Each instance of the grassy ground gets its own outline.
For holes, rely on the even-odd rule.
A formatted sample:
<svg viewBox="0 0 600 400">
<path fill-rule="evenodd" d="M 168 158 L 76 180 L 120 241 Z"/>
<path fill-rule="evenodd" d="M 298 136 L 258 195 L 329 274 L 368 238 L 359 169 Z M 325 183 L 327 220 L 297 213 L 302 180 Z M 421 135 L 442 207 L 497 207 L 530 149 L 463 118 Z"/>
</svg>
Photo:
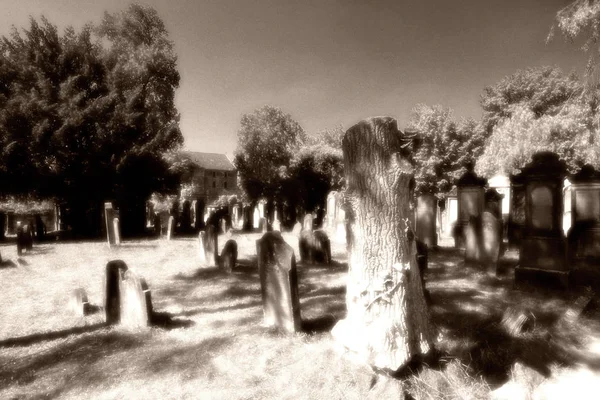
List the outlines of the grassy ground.
<svg viewBox="0 0 600 400">
<path fill-rule="evenodd" d="M 591 383 L 600 364 L 590 351 L 600 331 L 591 313 L 572 325 L 558 329 L 556 322 L 578 294 L 528 288 L 516 289 L 512 282 L 510 253 L 508 274 L 498 279 L 493 272 L 463 266 L 459 252 L 445 250 L 431 254 L 427 282 L 432 298 L 431 316 L 440 334 L 438 345 L 444 356 L 428 366 L 416 368 L 399 380 L 378 376 L 368 368 L 348 361 L 333 342 L 328 330 L 345 314 L 345 288 L 346 256 L 343 244 L 333 243 L 333 266 L 298 266 L 303 332 L 288 336 L 263 327 L 259 280 L 255 263 L 255 242 L 259 234 L 233 235 L 239 244 L 240 264 L 231 276 L 199 264 L 196 239 L 132 241 L 110 250 L 104 242 L 50 243 L 35 246 L 32 253 L 17 257 L 15 244 L 0 246 L 3 262 L 0 272 L 0 398 L 127 398 L 278 399 L 449 398 L 488 398 L 490 390 L 505 382 L 515 361 L 522 362 L 547 375 L 546 384 L 555 394 L 563 381 L 578 386 L 583 372 Z M 152 291 L 153 304 L 162 322 L 146 332 L 130 332 L 104 326 L 103 312 L 76 318 L 67 305 L 73 288 L 84 287 L 92 304 L 101 306 L 104 267 L 111 259 L 121 259 L 146 279 Z M 536 327 L 526 335 L 515 339 L 504 334 L 497 323 L 505 308 L 515 305 L 534 311 Z M 297 238 L 284 234 L 285 240 L 297 250 Z M 223 235 L 218 242 L 222 247 L 227 238 Z"/>
</svg>

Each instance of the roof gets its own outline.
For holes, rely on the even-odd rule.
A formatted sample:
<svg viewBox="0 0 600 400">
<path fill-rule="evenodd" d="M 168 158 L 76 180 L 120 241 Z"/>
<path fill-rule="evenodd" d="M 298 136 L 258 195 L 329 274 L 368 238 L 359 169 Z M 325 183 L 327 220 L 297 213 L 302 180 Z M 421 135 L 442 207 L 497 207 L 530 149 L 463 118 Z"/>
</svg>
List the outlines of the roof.
<svg viewBox="0 0 600 400">
<path fill-rule="evenodd" d="M 231 171 L 235 171 L 237 169 L 235 167 L 225 154 L 184 151 L 185 152 L 181 152 L 182 156 L 186 157 L 195 164 L 204 169 L 211 170 Z"/>
</svg>

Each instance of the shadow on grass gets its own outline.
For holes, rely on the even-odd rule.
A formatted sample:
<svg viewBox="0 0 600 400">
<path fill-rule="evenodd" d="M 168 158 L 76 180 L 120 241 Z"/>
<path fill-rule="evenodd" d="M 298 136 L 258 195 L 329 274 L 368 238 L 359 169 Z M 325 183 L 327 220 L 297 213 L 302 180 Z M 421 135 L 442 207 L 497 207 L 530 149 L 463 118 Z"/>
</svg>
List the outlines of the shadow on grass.
<svg viewBox="0 0 600 400">
<path fill-rule="evenodd" d="M 201 314 L 211 314 L 223 312 L 228 311 L 233 311 L 247 309 L 263 305 L 262 304 L 262 300 L 259 300 L 241 303 L 237 304 L 218 307 L 213 307 L 209 306 L 196 308 L 172 314 L 172 316 L 176 317 L 183 316 L 191 316 Z"/>
<path fill-rule="evenodd" d="M 2 260 L 4 261 L 0 262 L 0 269 L 9 268 L 15 268 L 18 266 L 11 260 Z"/>
<path fill-rule="evenodd" d="M 28 262 L 24 259 L 20 257 L 17 259 L 17 263 L 22 266 L 29 266 L 29 262 Z"/>
<path fill-rule="evenodd" d="M 47 341 L 65 338 L 71 335 L 73 335 L 91 332 L 107 327 L 108 326 L 105 322 L 81 327 L 76 327 L 69 329 L 60 331 L 39 333 L 15 338 L 11 338 L 0 341 L 0 347 L 27 346 Z"/>
<path fill-rule="evenodd" d="M 168 330 L 184 328 L 188 328 L 196 324 L 190 320 L 178 319 L 172 318 L 176 316 L 176 315 L 170 313 L 162 312 L 153 312 L 151 316 L 151 324 L 152 326 Z"/>
<path fill-rule="evenodd" d="M 149 244 L 130 242 L 123 242 L 119 245 L 115 247 L 117 248 L 126 249 L 154 249 L 158 247 L 158 244 Z"/>
</svg>

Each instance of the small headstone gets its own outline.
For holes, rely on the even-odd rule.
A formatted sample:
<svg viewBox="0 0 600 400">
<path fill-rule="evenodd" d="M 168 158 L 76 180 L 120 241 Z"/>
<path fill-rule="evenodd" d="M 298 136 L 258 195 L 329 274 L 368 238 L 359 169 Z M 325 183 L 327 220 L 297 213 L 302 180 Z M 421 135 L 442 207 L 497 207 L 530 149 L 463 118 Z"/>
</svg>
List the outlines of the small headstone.
<svg viewBox="0 0 600 400">
<path fill-rule="evenodd" d="M 302 230 L 302 225 L 298 221 L 294 226 L 292 232 L 292 234 L 298 237 L 299 237 Z"/>
<path fill-rule="evenodd" d="M 313 215 L 309 213 L 310 214 L 306 214 L 303 221 L 303 230 L 312 231 L 313 229 Z"/>
<path fill-rule="evenodd" d="M 485 211 L 482 216 L 482 237 L 480 250 L 481 261 L 487 264 L 496 266 L 500 255 L 503 235 L 502 219 L 497 219 L 491 212 Z"/>
<path fill-rule="evenodd" d="M 213 225 L 208 225 L 206 231 L 205 249 L 206 259 L 206 266 L 218 266 L 218 234 L 216 229 Z"/>
<path fill-rule="evenodd" d="M 168 220 L 167 235 L 167 240 L 171 240 L 172 236 L 173 236 L 174 230 L 175 221 L 173 216 L 171 215 Z"/>
<path fill-rule="evenodd" d="M 121 281 L 124 274 L 128 269 L 128 268 L 124 261 L 120 260 L 114 260 L 107 263 L 105 274 L 105 298 L 104 300 L 106 316 L 106 322 L 110 325 L 119 323 L 121 319 Z"/>
<path fill-rule="evenodd" d="M 74 314 L 81 317 L 85 316 L 86 307 L 87 307 L 89 303 L 87 295 L 83 288 L 79 288 L 72 291 L 69 307 Z"/>
<path fill-rule="evenodd" d="M 150 292 L 147 285 L 144 280 L 131 270 L 127 270 L 123 275 L 121 282 L 121 299 L 120 303 L 121 313 L 120 324 L 126 327 L 136 329 L 144 328 L 149 326 L 151 322 L 152 307 L 150 299 Z"/>
<path fill-rule="evenodd" d="M 116 245 L 120 245 L 121 241 L 120 236 L 120 223 L 119 218 L 114 218 L 113 220 L 113 224 L 115 243 Z"/>
<path fill-rule="evenodd" d="M 465 263 L 477 263 L 481 260 L 481 256 L 480 252 L 481 248 L 481 220 L 479 217 L 471 216 L 468 223 L 464 229 L 465 251 Z"/>
<path fill-rule="evenodd" d="M 231 273 L 235 267 L 237 262 L 238 250 L 237 242 L 233 239 L 229 239 L 225 244 L 221 253 L 220 259 L 222 268 L 229 273 Z"/>
<path fill-rule="evenodd" d="M 259 219 L 259 229 L 262 233 L 266 233 L 268 230 L 268 226 L 266 218 L 263 217 Z"/>
<path fill-rule="evenodd" d="M 328 238 L 326 233 L 322 230 L 310 231 L 305 230 L 301 232 L 299 242 L 299 248 L 301 260 L 305 263 L 315 264 L 315 262 L 329 264 L 331 263 L 331 250 L 329 238 Z"/>
<path fill-rule="evenodd" d="M 275 326 L 290 332 L 298 331 L 301 326 L 300 306 L 298 294 L 298 286 L 295 257 L 292 247 L 285 242 L 280 232 L 269 232 L 256 242 L 257 248 L 257 257 L 261 286 L 262 299 L 264 315 L 264 321 L 267 326 Z"/>
</svg>

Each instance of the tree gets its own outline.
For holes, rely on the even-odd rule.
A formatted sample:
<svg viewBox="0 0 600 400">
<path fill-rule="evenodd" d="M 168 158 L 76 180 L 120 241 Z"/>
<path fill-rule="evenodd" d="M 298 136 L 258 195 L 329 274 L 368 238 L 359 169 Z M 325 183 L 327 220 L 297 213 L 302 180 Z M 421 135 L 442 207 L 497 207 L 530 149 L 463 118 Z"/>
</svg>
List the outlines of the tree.
<svg viewBox="0 0 600 400">
<path fill-rule="evenodd" d="M 600 135 L 598 130 L 589 130 L 592 115 L 588 106 L 583 100 L 566 103 L 557 114 L 551 115 L 536 116 L 527 105 L 520 104 L 513 107 L 510 118 L 506 118 L 499 123 L 491 136 L 483 154 L 477 162 L 476 171 L 480 174 L 488 176 L 501 173 L 506 174 L 515 174 L 530 161 L 533 154 L 539 151 L 551 151 L 558 154 L 559 158 L 565 162 L 572 173 L 585 164 L 591 164 L 600 168 L 600 153 L 597 149 L 600 142 Z"/>
<path fill-rule="evenodd" d="M 249 114 L 243 115 L 238 133 L 238 142 L 235 154 L 234 163 L 238 171 L 242 188 L 250 200 L 254 201 L 263 196 L 272 199 L 280 193 L 283 182 L 287 177 L 292 158 L 306 141 L 306 134 L 299 124 L 277 107 L 265 106 Z"/>
<path fill-rule="evenodd" d="M 565 76 L 560 69 L 556 67 L 543 66 L 517 71 L 511 75 L 506 77 L 493 86 L 486 87 L 481 97 L 481 105 L 483 109 L 482 123 L 486 134 L 490 135 L 497 124 L 502 120 L 511 117 L 514 105 L 520 104 L 532 111 L 535 116 L 539 117 L 543 115 L 557 113 L 565 102 L 581 94 L 582 88 L 577 76 L 573 74 Z"/>
<path fill-rule="evenodd" d="M 464 172 L 467 165 L 475 160 L 482 150 L 484 141 L 484 136 L 478 124 L 472 119 L 463 120 L 457 124 L 454 119 L 452 110 L 439 105 L 431 106 L 420 104 L 413 109 L 411 119 L 407 130 L 417 135 L 418 145 L 414 148 L 413 155 L 416 165 L 415 169 L 416 193 L 421 194 L 433 194 L 441 196 L 451 190 L 455 180 Z"/>
<path fill-rule="evenodd" d="M 43 197 L 51 196 L 68 203 L 73 229 L 94 234 L 100 225 L 99 211 L 103 200 L 117 200 L 125 215 L 122 226 L 127 234 L 130 221 L 136 221 L 137 230 L 144 228 L 144 202 L 152 191 L 173 183 L 162 155 L 177 148 L 183 141 L 178 125 L 178 115 L 173 103 L 174 91 L 179 82 L 175 56 L 164 25 L 153 9 L 132 5 L 123 13 L 107 15 L 99 27 L 87 25 L 78 33 L 69 27 L 61 37 L 55 27 L 42 17 L 42 25 L 31 19 L 30 28 L 21 35 L 15 28 L 10 38 L 2 37 L 0 60 L 0 142 L 3 157 L 0 161 L 0 170 L 6 182 L 5 191 L 12 193 L 34 193 Z M 126 212 L 132 203 L 137 204 L 136 213 Z"/>
<path fill-rule="evenodd" d="M 332 333 L 343 345 L 354 351 L 377 368 L 395 371 L 404 366 L 417 354 L 426 353 L 432 348 L 432 334 L 419 270 L 416 263 L 416 249 L 414 238 L 409 237 L 409 217 L 410 185 L 413 178 L 413 166 L 410 159 L 410 141 L 399 131 L 395 120 L 388 117 L 378 117 L 363 121 L 348 130 L 344 137 L 343 144 L 349 224 L 349 265 L 346 300 L 348 310 L 346 319 L 337 324 Z"/>
</svg>

